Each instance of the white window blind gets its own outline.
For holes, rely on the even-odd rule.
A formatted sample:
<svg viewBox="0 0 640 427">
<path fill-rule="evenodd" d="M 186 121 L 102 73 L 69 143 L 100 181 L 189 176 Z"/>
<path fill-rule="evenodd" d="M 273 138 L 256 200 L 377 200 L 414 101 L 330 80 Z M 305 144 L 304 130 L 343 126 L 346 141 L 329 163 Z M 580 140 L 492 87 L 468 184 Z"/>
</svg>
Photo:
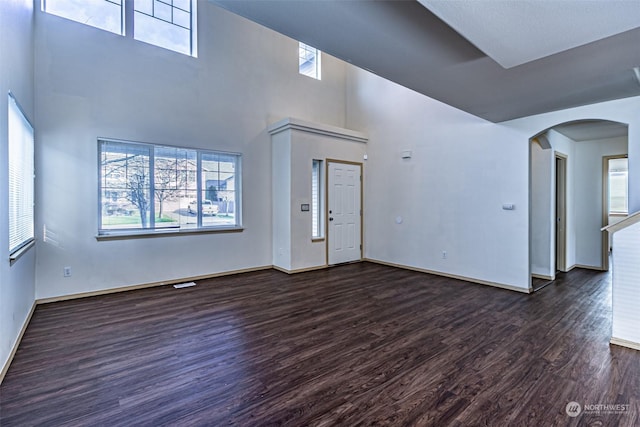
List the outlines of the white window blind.
<svg viewBox="0 0 640 427">
<path fill-rule="evenodd" d="M 312 189 L 311 197 L 312 227 L 312 237 L 317 238 L 322 237 L 323 232 L 322 221 L 323 217 L 322 212 L 322 160 L 313 160 L 312 165 L 312 179 L 311 183 Z"/>
<path fill-rule="evenodd" d="M 34 239 L 34 132 L 33 128 L 22 112 L 13 96 L 9 93 L 8 100 L 8 153 L 9 175 L 9 250 L 12 254 Z"/>
</svg>

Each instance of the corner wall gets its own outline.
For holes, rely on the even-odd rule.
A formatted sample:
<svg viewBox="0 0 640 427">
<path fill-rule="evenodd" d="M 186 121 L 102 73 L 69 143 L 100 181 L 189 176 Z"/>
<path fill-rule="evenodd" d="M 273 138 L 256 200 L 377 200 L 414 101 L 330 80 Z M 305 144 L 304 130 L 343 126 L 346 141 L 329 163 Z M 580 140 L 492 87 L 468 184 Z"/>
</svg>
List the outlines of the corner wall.
<svg viewBox="0 0 640 427">
<path fill-rule="evenodd" d="M 528 229 L 529 213 L 528 180 L 529 135 L 476 117 L 417 93 L 362 70 L 348 68 L 348 128 L 364 130 L 368 135 L 365 187 L 365 257 L 377 260 L 511 287 L 527 291 L 529 287 L 529 244 Z M 410 159 L 402 159 L 404 149 L 413 152 Z M 515 210 L 503 210 L 503 204 L 515 204 Z"/>
<path fill-rule="evenodd" d="M 34 304 L 35 290 L 35 248 L 30 249 L 11 266 L 9 262 L 9 241 L 7 195 L 8 169 L 8 144 L 7 125 L 8 115 L 7 92 L 12 91 L 30 121 L 34 124 L 34 80 L 33 39 L 34 29 L 32 0 L 21 1 L 0 1 L 0 182 L 4 183 L 0 187 L 0 246 L 4 254 L 0 260 L 0 380 L 15 344 Z M 35 128 L 36 146 L 39 142 L 38 127 Z"/>
</svg>

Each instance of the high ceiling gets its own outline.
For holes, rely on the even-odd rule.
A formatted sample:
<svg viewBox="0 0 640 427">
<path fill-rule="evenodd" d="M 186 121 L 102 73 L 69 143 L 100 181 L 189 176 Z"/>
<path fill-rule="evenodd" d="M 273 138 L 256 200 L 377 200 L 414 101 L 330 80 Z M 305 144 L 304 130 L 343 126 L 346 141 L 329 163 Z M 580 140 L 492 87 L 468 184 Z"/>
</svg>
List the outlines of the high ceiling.
<svg viewBox="0 0 640 427">
<path fill-rule="evenodd" d="M 632 69 L 640 64 L 640 0 L 527 0 L 508 2 L 504 0 L 460 0 L 453 2 L 422 0 L 424 4 L 435 9 L 438 3 L 451 3 L 475 5 L 487 4 L 487 8 L 473 14 L 477 18 L 455 23 L 459 33 L 417 1 L 394 0 L 378 1 L 356 0 L 210 0 L 226 9 L 392 81 L 480 117 L 495 122 L 604 101 L 640 95 L 640 83 Z M 500 25 L 500 4 L 510 4 L 503 9 L 506 16 L 519 16 L 527 25 L 526 32 L 522 25 Z M 496 49 L 507 39 L 512 42 L 508 47 L 506 59 Z M 471 34 L 469 21 L 475 24 L 475 31 L 489 28 L 480 39 Z M 505 68 L 476 46 L 480 46 L 509 68 Z M 592 24 L 588 32 L 583 29 L 590 23 L 603 21 L 603 25 Z M 555 28 L 555 33 L 562 36 L 551 36 L 549 28 Z M 544 5 L 544 14 L 535 8 Z M 557 28 L 564 22 L 568 23 L 565 28 Z"/>
</svg>

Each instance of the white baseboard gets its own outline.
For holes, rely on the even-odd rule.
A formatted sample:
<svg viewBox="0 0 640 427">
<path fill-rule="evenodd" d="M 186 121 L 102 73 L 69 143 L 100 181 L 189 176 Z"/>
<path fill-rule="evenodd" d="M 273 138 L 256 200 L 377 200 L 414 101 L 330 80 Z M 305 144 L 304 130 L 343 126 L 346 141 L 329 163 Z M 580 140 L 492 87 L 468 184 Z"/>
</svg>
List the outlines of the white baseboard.
<svg viewBox="0 0 640 427">
<path fill-rule="evenodd" d="M 465 281 L 473 283 L 485 285 L 508 290 L 529 294 L 533 291 L 531 287 L 527 289 L 495 282 L 488 281 L 452 274 L 436 271 L 410 266 L 367 258 L 362 261 L 365 261 L 400 268 L 430 274 L 451 278 Z"/>
<path fill-rule="evenodd" d="M 577 268 L 588 269 L 598 271 L 607 271 L 604 269 L 600 266 L 592 266 L 579 264 L 575 264 L 572 268 Z"/>
<path fill-rule="evenodd" d="M 264 270 L 273 268 L 272 264 L 264 266 L 243 269 L 226 271 L 217 273 L 190 277 L 166 281 L 155 282 L 101 290 L 96 291 L 65 295 L 54 297 L 37 299 L 36 304 L 43 304 L 53 302 L 69 300 L 102 295 L 152 287 L 177 284 L 187 282 L 202 280 L 231 275 Z"/>
<path fill-rule="evenodd" d="M 550 276 L 538 274 L 532 273 L 530 277 L 540 279 L 552 281 L 555 280 L 555 276 Z"/>
<path fill-rule="evenodd" d="M 17 351 L 23 337 L 34 313 L 37 303 L 34 301 L 30 310 L 23 324 L 16 340 L 11 350 L 7 359 L 0 372 L 0 385 L 4 379 L 4 378 Z"/>
<path fill-rule="evenodd" d="M 640 350 L 640 343 L 635 342 L 622 339 L 614 337 L 612 337 L 610 341 L 610 343 L 616 345 L 625 347 L 630 348 L 636 350 Z"/>
<path fill-rule="evenodd" d="M 273 265 L 272 268 L 278 271 L 288 274 L 294 274 L 318 270 L 325 269 L 329 267 L 328 265 L 324 265 L 309 267 L 298 269 L 290 270 L 277 266 Z"/>
</svg>

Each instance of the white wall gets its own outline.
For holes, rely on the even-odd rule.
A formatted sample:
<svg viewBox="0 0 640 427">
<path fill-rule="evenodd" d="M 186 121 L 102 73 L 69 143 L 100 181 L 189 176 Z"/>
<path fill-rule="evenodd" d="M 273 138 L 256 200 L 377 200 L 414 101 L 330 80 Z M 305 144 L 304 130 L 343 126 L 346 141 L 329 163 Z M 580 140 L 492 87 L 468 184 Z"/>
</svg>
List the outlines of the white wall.
<svg viewBox="0 0 640 427">
<path fill-rule="evenodd" d="M 554 209 L 553 196 L 555 189 L 553 177 L 554 171 L 554 154 L 552 149 L 542 149 L 538 143 L 531 143 L 531 273 L 537 275 L 548 277 L 555 277 L 555 250 L 554 222 L 552 218 Z"/>
<path fill-rule="evenodd" d="M 291 139 L 291 132 L 280 132 L 272 136 L 272 193 L 273 231 L 272 239 L 273 265 L 286 270 L 291 270 L 292 247 L 291 228 L 291 211 L 292 207 L 291 196 L 292 175 L 291 164 L 292 160 Z"/>
<path fill-rule="evenodd" d="M 349 69 L 347 127 L 366 131 L 368 135 L 365 187 L 365 257 L 373 259 L 525 289 L 529 289 L 529 180 L 528 176 L 529 134 L 486 121 L 431 99 L 362 70 Z M 404 161 L 400 155 L 404 149 L 412 150 L 412 158 Z M 515 211 L 502 210 L 503 203 L 515 203 Z M 396 217 L 402 217 L 402 223 L 396 224 Z M 447 259 L 442 258 L 442 251 L 447 251 Z"/>
<path fill-rule="evenodd" d="M 284 117 L 293 116 L 312 121 L 345 126 L 345 63 L 323 54 L 323 79 L 319 81 L 298 74 L 297 42 L 223 10 L 206 1 L 199 4 L 199 58 L 192 58 L 40 12 L 36 12 L 36 108 L 40 145 L 38 149 L 38 229 L 37 298 L 45 298 L 144 283 L 177 279 L 272 264 L 271 177 L 271 144 L 266 125 Z M 97 137 L 102 137 L 239 152 L 243 154 L 243 232 L 97 242 Z M 72 266 L 73 277 L 63 278 L 63 266 Z M 42 242 L 44 226 L 52 239 Z"/>
<path fill-rule="evenodd" d="M 0 180 L 3 184 L 0 188 L 0 247 L 5 254 L 0 261 L 0 372 L 4 368 L 21 329 L 34 303 L 35 287 L 35 249 L 32 248 L 11 266 L 9 262 L 8 211 L 7 203 L 8 161 L 7 119 L 8 115 L 7 92 L 11 91 L 17 99 L 30 121 L 34 123 L 33 99 L 34 95 L 33 81 L 33 0 L 28 0 L 0 1 Z M 38 144 L 38 130 L 36 126 L 36 144 Z"/>
<path fill-rule="evenodd" d="M 574 174 L 574 183 L 575 193 L 574 197 L 575 213 L 576 258 L 575 263 L 579 265 L 595 267 L 601 267 L 602 261 L 602 213 L 603 209 L 602 196 L 603 156 L 627 154 L 627 137 L 609 139 L 574 142 L 575 169 Z"/>
</svg>

